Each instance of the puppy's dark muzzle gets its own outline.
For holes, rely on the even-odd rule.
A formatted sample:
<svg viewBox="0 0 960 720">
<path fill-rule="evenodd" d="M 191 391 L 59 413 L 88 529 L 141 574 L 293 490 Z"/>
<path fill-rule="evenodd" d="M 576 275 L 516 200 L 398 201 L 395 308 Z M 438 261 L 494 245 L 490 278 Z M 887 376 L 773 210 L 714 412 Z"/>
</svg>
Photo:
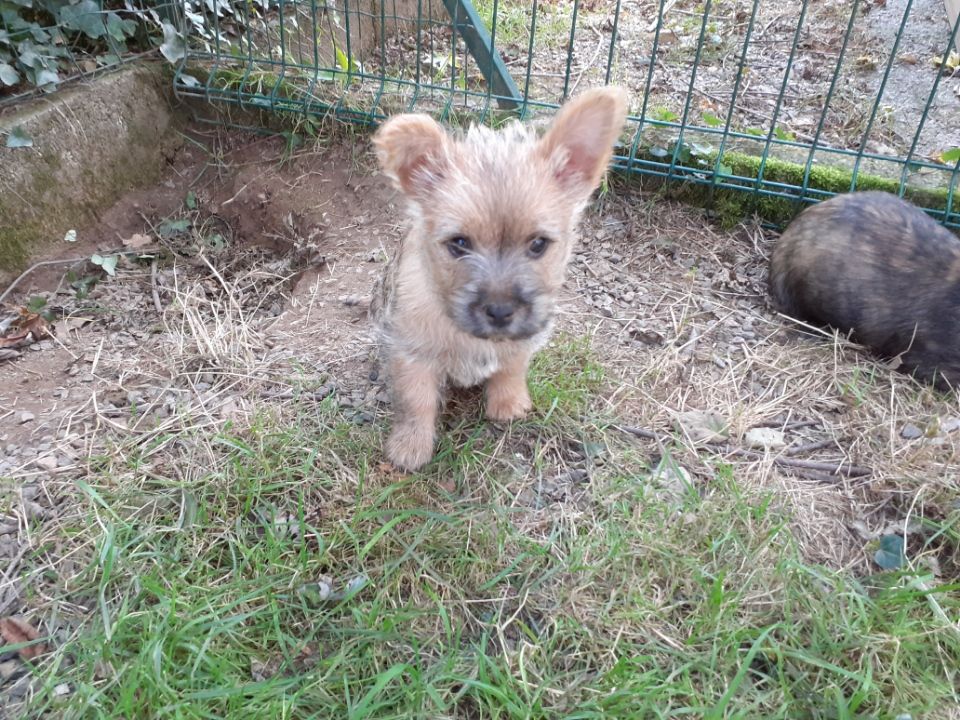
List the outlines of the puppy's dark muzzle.
<svg viewBox="0 0 960 720">
<path fill-rule="evenodd" d="M 513 320 L 516 309 L 516 304 L 512 303 L 492 303 L 484 306 L 484 311 L 487 321 L 491 327 L 498 329 L 504 329 L 508 327 Z"/>
<path fill-rule="evenodd" d="M 502 340 L 517 340 L 526 339 L 540 330 L 533 316 L 533 309 L 530 304 L 515 298 L 493 301 L 487 298 L 479 298 L 470 305 L 465 322 L 462 326 L 475 337 L 497 341 Z"/>
</svg>

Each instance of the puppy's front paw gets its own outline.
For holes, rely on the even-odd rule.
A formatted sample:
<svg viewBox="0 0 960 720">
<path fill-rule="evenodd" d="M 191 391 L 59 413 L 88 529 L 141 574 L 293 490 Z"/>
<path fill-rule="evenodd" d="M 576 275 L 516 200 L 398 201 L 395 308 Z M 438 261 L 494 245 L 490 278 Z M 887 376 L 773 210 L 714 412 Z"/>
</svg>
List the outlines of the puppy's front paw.
<svg viewBox="0 0 960 720">
<path fill-rule="evenodd" d="M 412 472 L 417 470 L 430 461 L 433 454 L 434 435 L 432 427 L 426 428 L 411 424 L 400 424 L 393 429 L 387 441 L 385 451 L 386 457 L 395 467 Z"/>
<path fill-rule="evenodd" d="M 488 385 L 486 415 L 489 419 L 502 422 L 521 418 L 532 409 L 532 405 L 527 388 L 525 384 L 509 383 L 511 384 L 492 384 Z"/>
</svg>

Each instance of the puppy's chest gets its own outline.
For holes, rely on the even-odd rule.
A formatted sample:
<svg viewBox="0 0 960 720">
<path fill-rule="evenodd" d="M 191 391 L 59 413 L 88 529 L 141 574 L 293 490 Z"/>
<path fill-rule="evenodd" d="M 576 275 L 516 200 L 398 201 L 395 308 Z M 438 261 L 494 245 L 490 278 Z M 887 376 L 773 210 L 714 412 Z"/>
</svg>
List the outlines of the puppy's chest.
<svg viewBox="0 0 960 720">
<path fill-rule="evenodd" d="M 500 361 L 495 349 L 488 343 L 468 343 L 465 347 L 453 348 L 444 359 L 449 383 L 459 387 L 470 387 L 482 384 L 500 369 Z"/>
</svg>

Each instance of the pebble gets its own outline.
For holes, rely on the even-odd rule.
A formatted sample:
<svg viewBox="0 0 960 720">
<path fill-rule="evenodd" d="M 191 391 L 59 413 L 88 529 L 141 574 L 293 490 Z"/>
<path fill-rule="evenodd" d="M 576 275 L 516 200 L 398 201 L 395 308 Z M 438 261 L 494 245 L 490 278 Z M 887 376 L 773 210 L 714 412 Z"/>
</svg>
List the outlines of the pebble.
<svg viewBox="0 0 960 720">
<path fill-rule="evenodd" d="M 48 472 L 56 469 L 59 464 L 58 459 L 53 455 L 43 455 L 35 460 L 34 464 L 37 468 Z"/>
<path fill-rule="evenodd" d="M 589 472 L 584 469 L 574 469 L 558 476 L 557 481 L 559 483 L 573 483 L 573 484 L 586 482 L 590 479 Z"/>
<path fill-rule="evenodd" d="M 26 672 L 26 667 L 19 660 L 13 659 L 15 660 L 9 660 L 0 664 L 0 684 L 20 676 Z"/>
<path fill-rule="evenodd" d="M 53 691 L 54 695 L 60 697 L 65 696 L 71 693 L 71 689 L 68 683 L 61 683 L 54 687 Z"/>
<path fill-rule="evenodd" d="M 900 435 L 905 439 L 914 439 L 922 437 L 924 433 L 919 427 L 912 423 L 907 423 L 902 429 Z"/>
<path fill-rule="evenodd" d="M 783 432 L 775 428 L 757 427 L 747 431 L 744 436 L 744 442 L 749 447 L 759 449 L 767 449 L 774 450 L 783 448 L 786 444 L 785 437 Z"/>
<path fill-rule="evenodd" d="M 35 416 L 33 413 L 26 411 L 19 413 L 18 420 L 19 425 L 25 424 L 35 421 Z"/>
<path fill-rule="evenodd" d="M 23 506 L 28 519 L 35 519 L 33 518 L 45 519 L 49 514 L 48 510 L 37 503 L 37 502 L 24 500 Z"/>
<path fill-rule="evenodd" d="M 940 431 L 943 433 L 950 433 L 960 429 L 960 417 L 955 416 L 946 419 L 940 423 Z"/>
</svg>

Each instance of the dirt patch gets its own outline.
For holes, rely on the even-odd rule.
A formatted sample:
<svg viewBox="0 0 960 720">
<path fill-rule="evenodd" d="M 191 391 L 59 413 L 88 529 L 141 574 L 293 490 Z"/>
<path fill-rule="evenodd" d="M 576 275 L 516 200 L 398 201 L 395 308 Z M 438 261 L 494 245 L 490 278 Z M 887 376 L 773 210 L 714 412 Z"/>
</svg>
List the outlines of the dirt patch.
<svg viewBox="0 0 960 720">
<path fill-rule="evenodd" d="M 0 161 L 5 169 L 0 179 L 0 279 L 6 279 L 25 267 L 29 257 L 44 246 L 54 245 L 69 232 L 97 222 L 101 213 L 133 188 L 154 184 L 162 174 L 179 141 L 176 132 L 180 119 L 168 102 L 168 81 L 158 66 L 143 65 L 119 70 L 55 94 L 52 98 L 39 98 L 0 113 L 0 133 L 5 135 L 17 126 L 31 139 L 31 147 L 0 148 Z"/>
</svg>

